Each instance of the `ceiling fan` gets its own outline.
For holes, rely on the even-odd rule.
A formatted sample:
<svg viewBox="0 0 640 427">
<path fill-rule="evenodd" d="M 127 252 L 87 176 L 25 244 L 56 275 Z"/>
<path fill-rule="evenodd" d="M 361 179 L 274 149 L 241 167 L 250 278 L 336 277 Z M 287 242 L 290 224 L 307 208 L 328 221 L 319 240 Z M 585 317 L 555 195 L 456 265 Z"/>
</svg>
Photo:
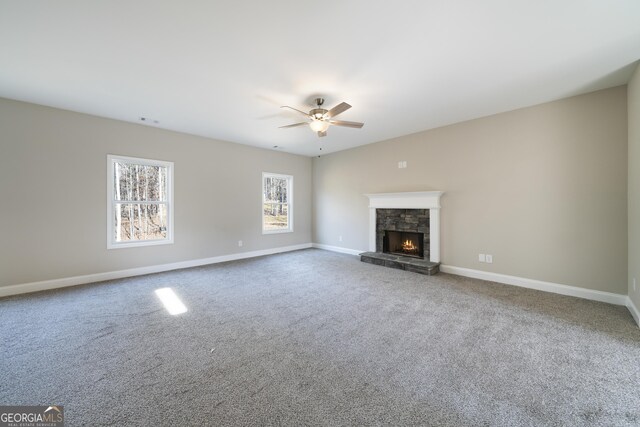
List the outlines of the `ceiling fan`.
<svg viewBox="0 0 640 427">
<path fill-rule="evenodd" d="M 287 108 L 297 112 L 305 116 L 309 120 L 307 121 L 279 127 L 282 128 L 288 128 L 307 125 L 320 137 L 326 136 L 328 127 L 332 125 L 356 128 L 362 128 L 365 123 L 347 121 L 335 120 L 333 118 L 352 107 L 348 103 L 342 102 L 329 110 L 322 108 L 324 102 L 324 98 L 315 98 L 316 108 L 312 109 L 307 113 L 289 106 L 283 106 L 280 108 Z"/>
</svg>

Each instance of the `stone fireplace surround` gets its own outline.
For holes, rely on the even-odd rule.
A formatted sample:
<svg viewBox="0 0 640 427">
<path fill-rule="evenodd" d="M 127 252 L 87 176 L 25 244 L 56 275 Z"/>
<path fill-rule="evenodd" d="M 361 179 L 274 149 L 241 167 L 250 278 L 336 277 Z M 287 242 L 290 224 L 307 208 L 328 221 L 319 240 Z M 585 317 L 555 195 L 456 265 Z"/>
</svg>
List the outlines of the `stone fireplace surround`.
<svg viewBox="0 0 640 427">
<path fill-rule="evenodd" d="M 424 259 L 429 259 L 429 243 L 430 239 L 429 230 L 429 210 L 425 209 L 376 209 L 376 248 L 375 252 L 383 252 L 383 245 L 384 237 L 387 231 L 410 232 L 423 234 Z"/>
</svg>

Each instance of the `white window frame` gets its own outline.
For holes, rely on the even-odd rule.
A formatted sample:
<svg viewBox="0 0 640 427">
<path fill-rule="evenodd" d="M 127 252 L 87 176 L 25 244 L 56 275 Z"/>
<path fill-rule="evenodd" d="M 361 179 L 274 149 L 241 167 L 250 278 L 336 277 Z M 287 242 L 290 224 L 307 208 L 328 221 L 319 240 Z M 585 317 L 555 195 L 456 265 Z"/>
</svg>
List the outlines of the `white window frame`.
<svg viewBox="0 0 640 427">
<path fill-rule="evenodd" d="M 172 162 L 140 158 L 115 155 L 107 155 L 107 249 L 112 249 L 172 244 L 174 243 L 173 187 L 173 179 L 174 163 Z M 114 176 L 115 170 L 114 166 L 116 162 L 144 165 L 153 166 L 161 166 L 167 168 L 167 201 L 162 203 L 167 205 L 167 237 L 163 239 L 147 240 L 139 240 L 123 242 L 116 242 L 114 234 L 114 226 L 113 221 L 116 202 L 114 191 Z"/>
<path fill-rule="evenodd" d="M 262 234 L 269 234 L 290 233 L 294 231 L 293 226 L 293 176 L 275 173 L 263 172 L 262 175 L 261 197 L 262 201 L 261 209 L 262 229 Z M 267 177 L 274 178 L 282 178 L 287 180 L 287 203 L 281 203 L 288 205 L 288 228 L 277 230 L 265 230 L 265 222 L 264 207 L 265 203 L 274 203 L 265 201 L 265 181 Z"/>
</svg>

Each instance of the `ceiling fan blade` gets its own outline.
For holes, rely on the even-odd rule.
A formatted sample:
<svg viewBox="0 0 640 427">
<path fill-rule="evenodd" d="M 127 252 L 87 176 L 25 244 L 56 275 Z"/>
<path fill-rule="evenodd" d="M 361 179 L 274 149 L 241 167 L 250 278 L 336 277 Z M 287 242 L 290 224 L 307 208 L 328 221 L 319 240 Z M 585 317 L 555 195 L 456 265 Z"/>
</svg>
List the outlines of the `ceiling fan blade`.
<svg viewBox="0 0 640 427">
<path fill-rule="evenodd" d="M 302 111 L 292 107 L 288 106 L 281 106 L 281 108 L 287 108 L 294 111 L 299 112 L 301 114 L 302 114 L 307 117 L 310 117 L 308 113 Z"/>
<path fill-rule="evenodd" d="M 290 125 L 281 126 L 278 128 L 290 128 L 299 126 L 308 125 L 308 122 L 299 122 L 301 123 L 290 124 Z"/>
<path fill-rule="evenodd" d="M 352 106 L 345 102 L 342 102 L 334 107 L 328 111 L 327 116 L 329 118 L 336 116 L 347 110 Z"/>
<path fill-rule="evenodd" d="M 318 131 L 317 134 L 319 137 L 323 137 L 327 135 L 327 132 L 325 131 Z"/>
<path fill-rule="evenodd" d="M 329 120 L 329 121 L 332 125 L 348 127 L 357 128 L 362 128 L 364 125 L 364 123 L 347 121 L 333 120 Z"/>
</svg>

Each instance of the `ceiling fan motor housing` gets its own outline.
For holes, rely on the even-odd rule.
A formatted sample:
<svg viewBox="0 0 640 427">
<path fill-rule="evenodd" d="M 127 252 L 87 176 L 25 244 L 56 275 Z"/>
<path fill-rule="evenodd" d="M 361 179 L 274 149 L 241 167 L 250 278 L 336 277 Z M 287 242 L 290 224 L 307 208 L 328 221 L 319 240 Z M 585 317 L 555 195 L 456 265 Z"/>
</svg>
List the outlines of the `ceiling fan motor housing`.
<svg viewBox="0 0 640 427">
<path fill-rule="evenodd" d="M 310 109 L 309 115 L 313 118 L 317 120 L 324 120 L 326 117 L 327 112 L 328 114 L 328 110 L 320 108 L 316 108 L 311 110 Z"/>
</svg>

